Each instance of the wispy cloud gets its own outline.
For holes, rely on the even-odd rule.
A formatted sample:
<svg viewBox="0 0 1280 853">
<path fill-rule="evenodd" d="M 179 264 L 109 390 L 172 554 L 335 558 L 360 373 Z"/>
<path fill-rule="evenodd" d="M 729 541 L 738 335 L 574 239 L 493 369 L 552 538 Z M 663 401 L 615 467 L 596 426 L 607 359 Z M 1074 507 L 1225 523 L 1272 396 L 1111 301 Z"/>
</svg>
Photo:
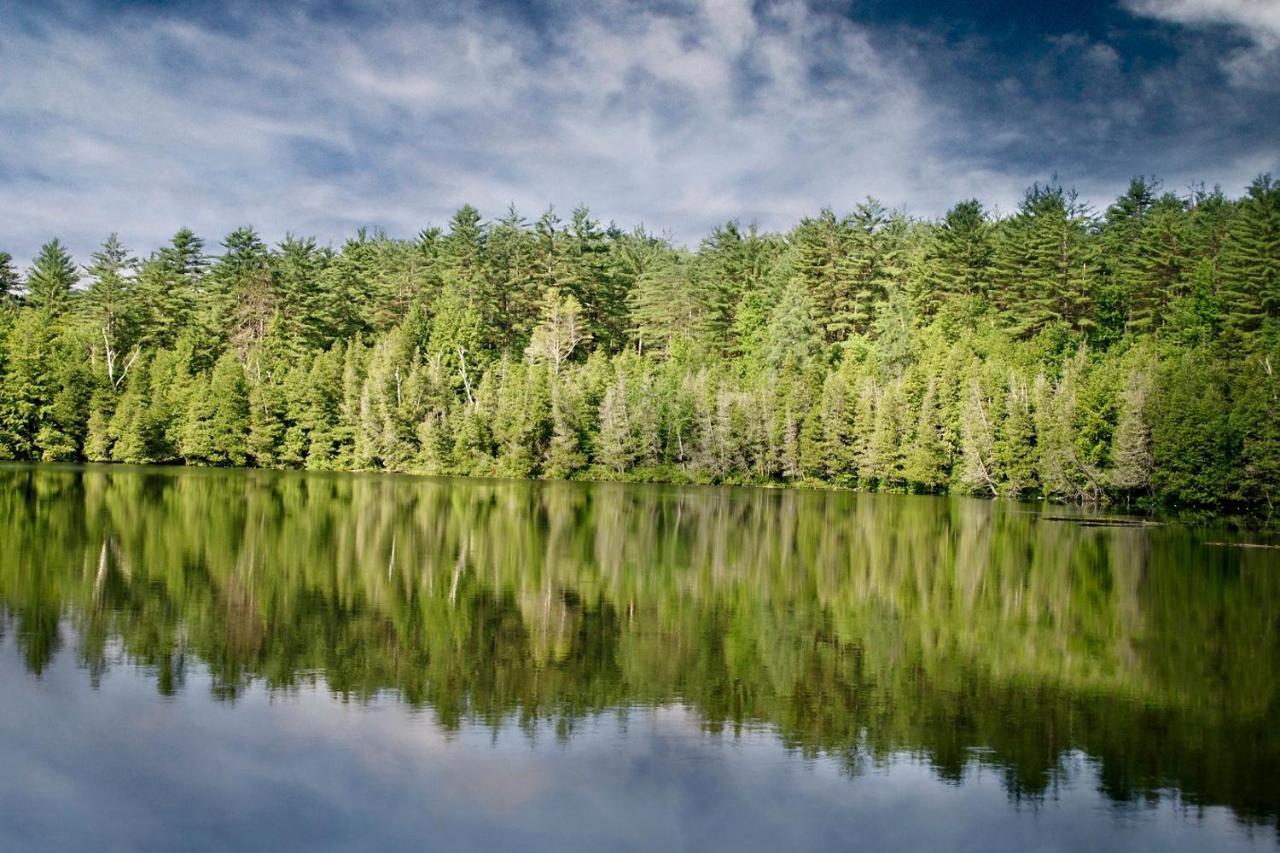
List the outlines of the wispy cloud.
<svg viewBox="0 0 1280 853">
<path fill-rule="evenodd" d="M 1193 27 L 1215 26 L 1230 29 L 1243 36 L 1247 44 L 1223 51 L 1222 66 L 1235 85 L 1274 88 L 1280 79 L 1280 0 L 1124 0 L 1125 6 L 1134 14 Z"/>
<path fill-rule="evenodd" d="M 1242 28 L 1259 40 L 1274 44 L 1280 41 L 1280 3 L 1275 0 L 1124 0 L 1125 5 L 1134 13 L 1185 24 L 1221 24 Z"/>
<path fill-rule="evenodd" d="M 600 217 L 672 231 L 685 240 L 732 216 L 780 228 L 826 204 L 845 209 L 867 194 L 929 216 L 972 194 L 1008 209 L 1026 184 L 1057 169 L 1088 192 L 1112 192 L 1129 172 L 1188 165 L 1159 156 L 1143 163 L 1138 126 L 1161 96 L 1157 70 L 1137 78 L 1113 45 L 1068 34 L 1046 41 L 1033 66 L 998 80 L 960 70 L 973 44 L 944 44 L 925 32 L 882 27 L 791 0 L 760 5 L 743 0 L 670 3 L 659 7 L 609 0 L 578 10 L 554 6 L 532 15 L 480 4 L 430 10 L 392 2 L 353 12 L 314 4 L 296 8 L 233 4 L 221 12 L 82 4 L 7 9 L 0 44 L 0 244 L 25 259 L 48 237 L 60 234 L 82 257 L 111 229 L 142 251 L 153 248 L 184 223 L 213 240 L 239 224 L 252 223 L 273 239 L 290 229 L 334 241 L 365 224 L 408 236 L 468 201 L 495 216 L 513 202 L 527 215 L 588 202 Z M 1256 144 L 1236 145 L 1202 166 L 1209 180 L 1241 181 L 1260 159 Z M 1090 104 L 1053 86 L 1062 73 L 1103 100 Z"/>
</svg>

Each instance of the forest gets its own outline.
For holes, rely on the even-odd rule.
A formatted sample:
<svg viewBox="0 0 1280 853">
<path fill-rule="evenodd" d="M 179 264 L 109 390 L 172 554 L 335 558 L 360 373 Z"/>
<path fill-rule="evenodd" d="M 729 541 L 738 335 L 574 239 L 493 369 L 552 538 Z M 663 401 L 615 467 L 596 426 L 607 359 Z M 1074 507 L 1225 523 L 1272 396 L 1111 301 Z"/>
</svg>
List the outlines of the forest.
<svg viewBox="0 0 1280 853">
<path fill-rule="evenodd" d="M 826 209 L 781 234 L 728 222 L 690 248 L 667 236 L 600 223 L 583 207 L 563 220 L 551 209 L 531 223 L 513 209 L 493 221 L 466 205 L 446 225 L 403 240 L 364 229 L 337 248 L 292 235 L 273 247 L 247 226 L 212 247 L 186 227 L 150 256 L 136 259 L 114 233 L 81 265 L 56 238 L 43 246 L 24 275 L 0 252 L 0 459 L 394 471 L 495 477 L 836 486 L 869 490 L 1188 506 L 1273 507 L 1280 494 L 1280 184 L 1264 174 L 1237 197 L 1201 187 L 1176 194 L 1143 177 L 1101 212 L 1055 181 L 1030 187 L 1016 210 L 1002 215 L 968 199 L 937 220 L 914 219 L 867 198 L 845 214 Z"/>
</svg>

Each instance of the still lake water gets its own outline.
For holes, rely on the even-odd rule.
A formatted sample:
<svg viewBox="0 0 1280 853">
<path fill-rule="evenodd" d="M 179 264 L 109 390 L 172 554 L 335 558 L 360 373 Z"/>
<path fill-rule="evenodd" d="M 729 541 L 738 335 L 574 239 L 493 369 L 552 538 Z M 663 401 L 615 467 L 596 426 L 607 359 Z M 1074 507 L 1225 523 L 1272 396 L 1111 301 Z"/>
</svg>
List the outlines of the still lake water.
<svg viewBox="0 0 1280 853">
<path fill-rule="evenodd" d="M 974 500 L 795 491 L 421 479 L 408 477 L 134 468 L 0 467 L 0 850 L 360 849 L 655 850 L 1196 850 L 1277 849 L 1280 814 L 1280 551 L 1214 544 L 1277 539 L 1212 525 L 1094 526 L 1076 509 Z"/>
</svg>

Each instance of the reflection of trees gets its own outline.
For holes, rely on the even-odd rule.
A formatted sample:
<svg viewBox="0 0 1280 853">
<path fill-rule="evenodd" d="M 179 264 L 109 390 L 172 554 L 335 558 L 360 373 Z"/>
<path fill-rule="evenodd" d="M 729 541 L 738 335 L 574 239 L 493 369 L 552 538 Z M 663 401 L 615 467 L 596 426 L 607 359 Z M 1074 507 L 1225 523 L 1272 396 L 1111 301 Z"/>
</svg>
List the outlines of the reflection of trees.
<svg viewBox="0 0 1280 853">
<path fill-rule="evenodd" d="M 408 478 L 114 469 L 0 469 L 0 598 L 30 670 L 38 675 L 58 649 L 60 621 L 73 620 L 77 653 L 95 679 L 117 653 L 155 673 L 161 692 L 180 690 L 188 659 L 208 666 L 218 695 L 232 699 L 253 679 L 277 689 L 321 681 L 344 699 L 361 700 L 385 690 L 432 711 L 445 726 L 553 719 L 567 736 L 584 715 L 631 703 L 686 702 L 715 729 L 767 722 L 793 749 L 842 757 L 852 766 L 905 750 L 927 757 L 942 777 L 957 780 L 976 759 L 998 768 L 1014 796 L 1040 796 L 1064 771 L 1064 755 L 1080 749 L 1099 762 L 1105 792 L 1116 801 L 1150 797 L 1173 785 L 1189 803 L 1226 803 L 1246 818 L 1274 821 L 1280 809 L 1279 575 L 1268 552 L 1202 548 L 1197 530 L 1100 530 L 1041 520 L 1025 507 L 957 499 L 918 499 L 831 493 L 495 482 L 442 482 Z"/>
</svg>

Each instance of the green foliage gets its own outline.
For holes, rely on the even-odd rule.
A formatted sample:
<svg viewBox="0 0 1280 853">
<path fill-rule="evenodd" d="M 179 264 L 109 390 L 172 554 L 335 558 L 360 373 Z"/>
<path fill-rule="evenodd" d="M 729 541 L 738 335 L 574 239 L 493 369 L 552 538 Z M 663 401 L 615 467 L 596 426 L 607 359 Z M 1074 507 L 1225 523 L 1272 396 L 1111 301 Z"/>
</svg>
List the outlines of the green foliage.
<svg viewBox="0 0 1280 853">
<path fill-rule="evenodd" d="M 70 255 L 56 238 L 42 246 L 27 275 L 26 284 L 25 304 L 37 310 L 56 315 L 66 311 L 72 299 L 72 289 L 79 277 Z"/>
<path fill-rule="evenodd" d="M 0 310 L 8 308 L 10 303 L 16 296 L 21 282 L 20 277 L 14 264 L 10 253 L 0 251 Z"/>
<path fill-rule="evenodd" d="M 868 199 L 845 216 L 825 210 L 782 235 L 726 223 L 690 251 L 646 233 L 601 226 L 581 207 L 565 223 L 549 210 L 530 226 L 512 209 L 494 223 L 466 206 L 447 225 L 403 241 L 363 230 L 336 251 L 291 235 L 273 249 L 249 227 L 228 234 L 216 260 L 187 228 L 139 264 L 112 234 L 92 257 L 82 291 L 71 258 L 56 240 L 45 245 L 27 277 L 26 296 L 0 309 L 0 457 L 23 459 L 72 459 L 498 475 L 749 483 L 806 482 L 858 488 L 1103 501 L 1274 504 L 1279 489 L 1275 366 L 1280 329 L 1278 185 L 1263 175 L 1237 200 L 1201 190 L 1179 198 L 1140 178 L 1099 218 L 1058 184 L 1033 186 L 1014 215 L 994 218 L 974 199 L 957 204 L 937 223 L 911 221 Z M 0 282 L 12 295 L 16 276 L 0 257 Z"/>
</svg>

